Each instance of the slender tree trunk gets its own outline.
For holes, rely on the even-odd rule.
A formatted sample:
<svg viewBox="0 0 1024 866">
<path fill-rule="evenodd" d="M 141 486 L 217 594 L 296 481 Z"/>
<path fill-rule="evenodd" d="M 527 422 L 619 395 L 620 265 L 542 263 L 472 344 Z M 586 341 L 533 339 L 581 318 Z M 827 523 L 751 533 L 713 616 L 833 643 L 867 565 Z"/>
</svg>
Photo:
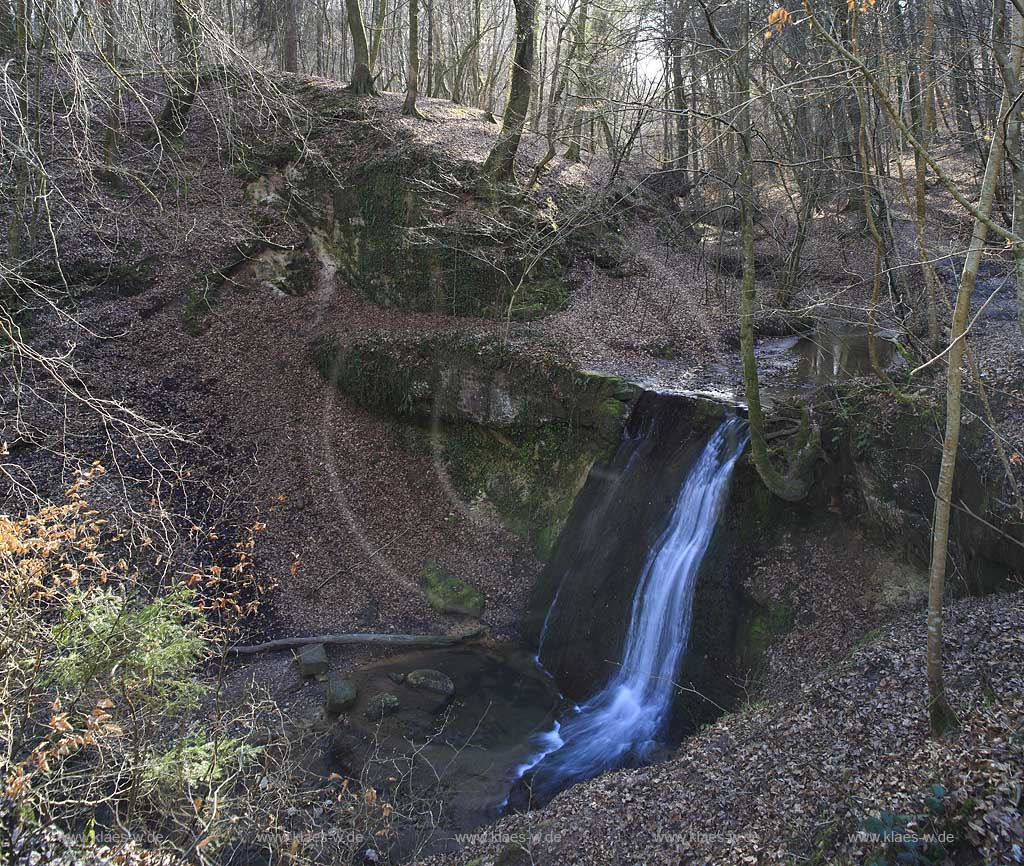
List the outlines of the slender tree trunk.
<svg viewBox="0 0 1024 866">
<path fill-rule="evenodd" d="M 17 0 L 12 3 L 7 0 L 0 0 L 0 49 L 4 50 L 13 51 L 17 43 L 17 23 L 18 17 Z"/>
<path fill-rule="evenodd" d="M 427 50 L 426 59 L 427 69 L 426 92 L 427 97 L 431 97 L 435 96 L 434 89 L 433 60 L 434 36 L 434 16 L 433 12 L 434 0 L 427 0 L 426 6 L 427 14 Z"/>
<path fill-rule="evenodd" d="M 369 69 L 373 72 L 376 68 L 382 41 L 382 36 L 384 29 L 387 13 L 387 0 L 379 0 L 379 5 L 377 9 L 377 15 L 374 23 L 368 62 Z"/>
<path fill-rule="evenodd" d="M 104 160 L 108 167 L 114 162 L 119 146 L 121 83 L 117 75 L 118 67 L 115 27 L 115 9 L 113 0 L 100 0 L 100 14 L 104 32 L 103 51 L 104 60 L 114 74 L 113 94 L 106 113 L 106 127 L 104 139 Z"/>
<path fill-rule="evenodd" d="M 755 205 L 752 106 L 753 92 L 751 86 L 749 42 L 745 42 L 737 53 L 738 83 L 737 91 L 741 104 L 738 116 L 739 169 L 739 190 L 743 263 L 740 304 L 740 348 L 743 366 L 752 458 L 761 479 L 773 494 L 787 501 L 795 502 L 806 498 L 813 482 L 813 470 L 820 451 L 817 428 L 812 425 L 805 410 L 798 443 L 792 455 L 787 473 L 783 474 L 773 466 L 767 449 L 755 351 L 754 317 L 757 303 L 754 246 L 754 213 Z M 740 32 L 743 40 L 750 31 L 750 10 L 748 0 L 744 5 L 744 21 Z"/>
<path fill-rule="evenodd" d="M 676 155 L 673 164 L 674 168 L 687 171 L 690 148 L 689 118 L 683 66 L 683 38 L 686 18 L 683 0 L 676 0 L 672 24 L 673 30 L 670 50 L 671 54 L 672 95 L 675 120 Z"/>
<path fill-rule="evenodd" d="M 194 0 L 174 0 L 172 24 L 176 47 L 178 52 L 177 69 L 169 84 L 170 93 L 159 121 L 161 131 L 174 138 L 179 138 L 184 134 L 188 117 L 199 89 L 199 39 L 198 24 L 191 5 Z"/>
<path fill-rule="evenodd" d="M 8 247 L 7 258 L 12 262 L 18 262 L 22 256 L 22 241 L 27 232 L 27 220 L 30 176 L 28 162 L 20 151 L 14 160 L 15 182 L 12 212 L 7 234 Z M 21 127 L 27 129 L 29 121 L 28 114 L 28 12 L 26 0 L 14 0 L 14 76 L 16 91 L 15 101 L 21 116 Z M 25 148 L 29 142 L 22 140 L 19 144 Z"/>
<path fill-rule="evenodd" d="M 358 0 L 345 0 L 346 12 L 353 45 L 354 61 L 354 66 L 348 90 L 355 95 L 375 95 L 376 92 L 370 66 L 370 60 L 368 43 Z"/>
<path fill-rule="evenodd" d="M 955 722 L 945 691 L 942 666 L 943 646 L 943 604 L 948 553 L 950 518 L 961 423 L 962 369 L 966 340 L 965 336 L 971 299 L 984 252 L 988 229 L 984 219 L 976 219 L 963 269 L 951 326 L 951 344 L 947 354 L 946 421 L 939 475 L 936 489 L 929 577 L 927 676 L 929 695 L 929 719 L 933 735 L 939 736 Z M 1005 149 L 1005 125 L 997 121 L 988 156 L 977 208 L 980 215 L 987 217 L 991 212 Z M 1005 7 L 1002 0 L 994 0 L 993 43 L 1001 43 L 1005 33 Z M 1014 81 L 1020 78 L 1022 44 L 1014 44 L 1009 62 Z M 998 110 L 998 118 L 1006 116 L 1015 95 L 1004 87 Z"/>
<path fill-rule="evenodd" d="M 588 63 L 586 57 L 586 48 L 588 17 L 588 0 L 581 0 L 577 21 L 575 39 L 574 53 L 576 61 L 575 88 L 573 120 L 569 143 L 564 157 L 571 162 L 578 162 L 581 157 L 581 145 L 582 141 L 585 104 L 583 96 L 583 89 L 588 70 Z"/>
<path fill-rule="evenodd" d="M 1012 228 L 1018 236 L 1024 229 L 1024 152 L 1022 148 L 1022 124 L 1020 111 L 1014 111 L 1007 117 L 1005 130 L 1006 140 L 1005 148 L 1012 181 Z M 1021 92 L 1020 70 L 1014 68 L 1013 60 L 1003 46 L 997 46 L 994 52 L 1002 75 L 1005 90 L 1015 99 Z M 1024 244 L 1014 242 L 1011 249 L 1014 263 L 1019 328 L 1024 336 Z M 1017 45 L 1024 41 L 1024 17 L 1013 13 L 1012 42 Z"/>
<path fill-rule="evenodd" d="M 480 55 L 480 45 L 482 38 L 482 0 L 473 0 L 473 46 L 470 59 L 470 71 L 473 88 L 472 100 L 475 105 L 479 106 L 482 83 Z"/>
<path fill-rule="evenodd" d="M 532 73 L 535 51 L 535 26 L 536 0 L 514 0 L 516 23 L 515 50 L 511 66 L 509 92 L 500 133 L 482 168 L 482 177 L 489 183 L 506 183 L 515 181 L 515 160 L 529 107 L 532 84 Z"/>
<path fill-rule="evenodd" d="M 408 68 L 406 94 L 402 110 L 402 114 L 407 116 L 420 117 L 416 104 L 418 89 L 419 65 L 418 34 L 418 0 L 409 0 Z"/>
<path fill-rule="evenodd" d="M 924 148 L 928 149 L 934 131 L 935 121 L 935 90 L 933 53 L 934 43 L 934 23 L 933 0 L 925 0 L 924 36 L 917 59 L 916 70 L 912 69 L 910 74 L 911 92 L 911 107 L 918 138 Z M 929 345 L 933 352 L 938 350 L 939 333 L 937 308 L 939 285 L 934 265 L 931 260 L 926 233 L 927 208 L 926 195 L 926 179 L 927 165 L 922 153 L 915 149 L 915 202 L 914 215 L 915 233 L 925 285 Z"/>
</svg>

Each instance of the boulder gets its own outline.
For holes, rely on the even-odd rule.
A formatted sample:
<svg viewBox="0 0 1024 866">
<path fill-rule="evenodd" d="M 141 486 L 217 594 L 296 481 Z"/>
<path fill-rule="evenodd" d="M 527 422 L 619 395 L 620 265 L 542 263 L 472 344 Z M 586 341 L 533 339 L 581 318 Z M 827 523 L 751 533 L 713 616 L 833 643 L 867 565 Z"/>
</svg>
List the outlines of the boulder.
<svg viewBox="0 0 1024 866">
<path fill-rule="evenodd" d="M 300 648 L 296 657 L 299 669 L 300 675 L 304 677 L 320 676 L 327 673 L 328 667 L 328 662 L 325 645 L 320 643 L 306 645 Z"/>
<path fill-rule="evenodd" d="M 355 703 L 357 696 L 357 689 L 354 683 L 349 679 L 340 677 L 331 677 L 328 681 L 325 699 L 326 713 L 331 716 L 336 716 L 348 710 Z"/>
<path fill-rule="evenodd" d="M 432 669 L 421 669 L 411 672 L 406 679 L 406 685 L 420 692 L 421 702 L 425 710 L 434 713 L 438 712 L 449 704 L 455 693 L 455 685 L 447 675 L 440 671 Z"/>
<path fill-rule="evenodd" d="M 388 692 L 383 692 L 374 696 L 368 701 L 364 712 L 366 717 L 372 721 L 379 721 L 386 716 L 391 715 L 398 711 L 400 704 L 398 697 L 392 693 Z"/>
<path fill-rule="evenodd" d="M 440 671 L 432 669 L 418 669 L 408 674 L 406 678 L 406 684 L 414 688 L 426 690 L 449 698 L 455 694 L 455 685 L 447 675 Z"/>
</svg>

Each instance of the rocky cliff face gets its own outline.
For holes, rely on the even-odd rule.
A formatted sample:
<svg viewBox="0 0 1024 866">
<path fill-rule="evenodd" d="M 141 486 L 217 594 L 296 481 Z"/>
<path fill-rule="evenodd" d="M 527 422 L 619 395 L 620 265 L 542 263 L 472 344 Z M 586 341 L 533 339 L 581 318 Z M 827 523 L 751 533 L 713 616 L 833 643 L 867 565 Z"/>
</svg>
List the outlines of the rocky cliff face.
<svg viewBox="0 0 1024 866">
<path fill-rule="evenodd" d="M 618 267 L 619 220 L 614 216 L 587 219 L 585 226 L 565 225 L 570 207 L 557 193 L 509 197 L 477 194 L 478 164 L 453 143 L 445 148 L 417 136 L 395 118 L 379 116 L 367 104 L 333 88 L 309 85 L 301 98 L 311 115 L 309 137 L 297 147 L 257 159 L 264 169 L 248 183 L 247 194 L 252 203 L 268 207 L 301 230 L 306 239 L 274 264 L 279 272 L 264 281 L 285 291 L 305 288 L 287 279 L 288 272 L 303 271 L 302 261 L 313 262 L 342 278 L 374 303 L 417 311 L 517 319 L 532 318 L 563 307 L 570 295 L 565 272 L 584 235 L 607 267 Z"/>
<path fill-rule="evenodd" d="M 638 390 L 616 378 L 582 372 L 557 355 L 539 356 L 519 353 L 495 339 L 448 334 L 426 339 L 373 341 L 342 347 L 328 340 L 317 345 L 316 356 L 320 372 L 363 405 L 414 424 L 447 467 L 448 474 L 466 503 L 484 499 L 514 531 L 529 541 L 538 556 L 546 559 L 591 468 L 606 458 L 615 445 Z"/>
<path fill-rule="evenodd" d="M 902 403 L 874 393 L 869 389 L 851 385 L 840 392 L 833 406 L 832 455 L 841 472 L 835 477 L 836 493 L 858 509 L 883 543 L 901 550 L 908 559 L 926 565 L 930 557 L 930 534 L 944 423 L 944 408 L 940 402 L 922 396 Z M 955 478 L 950 555 L 950 592 L 963 596 L 1005 588 L 1009 576 L 1024 574 L 1024 520 L 1012 504 L 1013 497 L 1004 468 L 997 459 L 990 429 L 981 415 L 965 410 Z"/>
</svg>

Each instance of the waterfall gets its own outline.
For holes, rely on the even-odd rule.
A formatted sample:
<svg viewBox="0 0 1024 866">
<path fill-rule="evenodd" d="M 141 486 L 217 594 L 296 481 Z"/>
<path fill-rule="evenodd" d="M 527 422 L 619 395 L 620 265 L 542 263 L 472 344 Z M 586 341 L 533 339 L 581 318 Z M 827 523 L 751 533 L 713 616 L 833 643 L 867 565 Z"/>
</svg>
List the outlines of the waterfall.
<svg viewBox="0 0 1024 866">
<path fill-rule="evenodd" d="M 690 470 L 677 497 L 669 523 L 649 551 L 633 599 L 631 615 L 620 666 L 605 687 L 535 741 L 537 752 L 516 773 L 517 780 L 528 774 L 527 786 L 534 800 L 543 801 L 570 785 L 594 776 L 605 770 L 645 760 L 664 735 L 669 718 L 679 661 L 688 644 L 691 627 L 693 597 L 700 564 L 708 548 L 727 495 L 732 470 L 748 439 L 744 420 L 730 417 L 719 426 Z"/>
</svg>

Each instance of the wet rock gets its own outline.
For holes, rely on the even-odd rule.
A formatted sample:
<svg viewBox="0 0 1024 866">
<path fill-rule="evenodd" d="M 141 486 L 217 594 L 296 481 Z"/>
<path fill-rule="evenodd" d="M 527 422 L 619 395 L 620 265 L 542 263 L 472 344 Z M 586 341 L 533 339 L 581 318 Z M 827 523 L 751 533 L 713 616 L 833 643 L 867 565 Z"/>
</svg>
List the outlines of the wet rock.
<svg viewBox="0 0 1024 866">
<path fill-rule="evenodd" d="M 404 683 L 406 679 L 406 674 L 402 672 L 393 671 L 388 674 L 389 679 L 398 684 Z"/>
<path fill-rule="evenodd" d="M 326 673 L 328 669 L 328 661 L 324 644 L 318 643 L 304 646 L 298 651 L 297 660 L 300 675 L 304 677 L 320 676 Z"/>
<path fill-rule="evenodd" d="M 406 679 L 406 685 L 417 692 L 414 703 L 422 709 L 429 713 L 436 713 L 442 710 L 450 703 L 455 692 L 455 685 L 447 675 L 440 671 L 432 669 L 418 669 L 409 674 Z"/>
<path fill-rule="evenodd" d="M 385 717 L 393 714 L 398 711 L 400 704 L 398 697 L 392 693 L 388 692 L 383 692 L 369 699 L 364 712 L 366 717 L 372 721 L 378 721 Z"/>
<path fill-rule="evenodd" d="M 348 710 L 355 703 L 357 696 L 357 688 L 351 680 L 340 677 L 332 677 L 328 680 L 325 703 L 327 714 L 331 716 L 335 716 Z"/>
<path fill-rule="evenodd" d="M 455 691 L 454 683 L 447 675 L 440 671 L 432 669 L 418 669 L 407 675 L 406 682 L 411 687 L 428 691 L 450 698 L 454 695 Z"/>
</svg>

